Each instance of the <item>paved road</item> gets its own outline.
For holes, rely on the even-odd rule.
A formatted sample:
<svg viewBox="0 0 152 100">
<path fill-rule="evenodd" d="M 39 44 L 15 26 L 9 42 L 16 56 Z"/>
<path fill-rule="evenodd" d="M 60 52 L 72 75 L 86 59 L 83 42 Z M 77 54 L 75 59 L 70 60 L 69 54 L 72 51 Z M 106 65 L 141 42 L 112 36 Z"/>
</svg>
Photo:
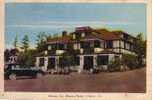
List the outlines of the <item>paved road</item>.
<svg viewBox="0 0 152 100">
<path fill-rule="evenodd" d="M 97 74 L 95 75 L 85 74 L 81 74 L 73 73 L 70 75 L 47 75 L 45 76 L 41 79 L 20 79 L 12 81 L 13 80 L 5 80 L 5 91 L 17 91 L 43 92 L 135 92 L 142 93 L 146 91 L 145 86 L 146 88 L 146 72 L 145 68 L 144 68 L 136 70 L 125 72 L 104 73 Z"/>
</svg>

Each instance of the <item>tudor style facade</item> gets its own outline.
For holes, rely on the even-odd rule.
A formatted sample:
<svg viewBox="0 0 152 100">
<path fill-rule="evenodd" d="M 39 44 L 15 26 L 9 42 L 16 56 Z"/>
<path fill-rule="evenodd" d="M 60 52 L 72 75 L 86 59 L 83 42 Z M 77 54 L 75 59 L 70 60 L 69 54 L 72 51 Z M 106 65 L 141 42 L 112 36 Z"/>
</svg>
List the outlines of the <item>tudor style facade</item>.
<svg viewBox="0 0 152 100">
<path fill-rule="evenodd" d="M 42 67 L 46 70 L 52 69 L 56 69 L 60 67 L 65 65 L 64 60 L 65 60 L 63 56 L 66 54 L 73 56 L 74 63 L 75 64 L 70 67 L 81 72 L 83 70 L 89 70 L 94 67 L 101 66 L 99 67 L 107 68 L 107 66 L 111 60 L 113 60 L 118 57 L 122 57 L 120 56 L 125 53 L 131 54 L 135 54 L 134 49 L 136 38 L 124 32 L 120 31 L 109 31 L 105 29 L 93 29 L 89 27 L 77 27 L 74 32 L 70 33 L 68 33 L 65 31 L 63 32 L 61 37 L 52 38 L 48 38 L 46 44 L 47 42 L 47 50 L 46 50 L 36 57 L 36 66 L 41 67 Z"/>
</svg>

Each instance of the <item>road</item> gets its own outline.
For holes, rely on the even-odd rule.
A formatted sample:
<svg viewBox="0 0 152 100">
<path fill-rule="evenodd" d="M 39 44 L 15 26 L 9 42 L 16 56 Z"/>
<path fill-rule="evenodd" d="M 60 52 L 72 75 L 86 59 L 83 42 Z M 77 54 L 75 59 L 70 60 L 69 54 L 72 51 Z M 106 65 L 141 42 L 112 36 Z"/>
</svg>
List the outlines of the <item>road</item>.
<svg viewBox="0 0 152 100">
<path fill-rule="evenodd" d="M 121 92 L 140 93 L 144 93 L 146 90 L 146 68 L 143 68 L 139 69 L 125 72 L 121 72 L 105 73 L 101 73 L 93 75 L 94 74 L 83 74 L 73 73 L 69 75 L 47 75 L 40 79 L 27 79 L 9 80 L 5 80 L 5 91 L 14 91 L 18 92 L 22 91 L 27 92 Z"/>
</svg>

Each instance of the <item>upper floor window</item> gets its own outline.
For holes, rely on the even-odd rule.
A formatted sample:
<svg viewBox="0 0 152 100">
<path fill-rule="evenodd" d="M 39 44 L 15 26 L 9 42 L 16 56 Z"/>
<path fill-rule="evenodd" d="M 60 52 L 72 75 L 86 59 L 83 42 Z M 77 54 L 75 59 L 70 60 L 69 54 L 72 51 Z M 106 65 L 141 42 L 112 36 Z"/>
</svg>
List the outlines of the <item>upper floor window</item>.
<svg viewBox="0 0 152 100">
<path fill-rule="evenodd" d="M 48 50 L 51 50 L 52 48 L 50 44 L 48 47 Z"/>
<path fill-rule="evenodd" d="M 90 47 L 90 43 L 88 42 L 81 42 L 81 48 L 89 48 Z"/>
<path fill-rule="evenodd" d="M 81 33 L 81 37 L 85 37 L 85 33 Z"/>
<path fill-rule="evenodd" d="M 57 48 L 57 44 L 52 44 L 51 46 L 51 50 L 56 50 Z"/>
<path fill-rule="evenodd" d="M 107 48 L 112 48 L 113 46 L 113 41 L 112 40 L 108 40 L 106 44 L 107 44 Z"/>
<path fill-rule="evenodd" d="M 76 35 L 74 33 L 73 35 L 73 39 L 76 39 Z"/>
<path fill-rule="evenodd" d="M 125 48 L 125 46 L 124 41 L 119 42 L 122 44 L 120 44 L 121 48 Z"/>
<path fill-rule="evenodd" d="M 44 58 L 40 58 L 40 60 L 39 58 L 40 62 L 39 66 L 44 66 Z"/>
<path fill-rule="evenodd" d="M 74 43 L 73 46 L 74 50 L 80 49 L 79 44 L 78 43 Z"/>
<path fill-rule="evenodd" d="M 98 40 L 94 41 L 94 47 L 100 47 L 100 41 L 96 41 Z"/>
<path fill-rule="evenodd" d="M 128 35 L 126 34 L 124 34 L 123 38 L 126 39 L 128 39 Z"/>
<path fill-rule="evenodd" d="M 65 49 L 65 45 L 63 44 L 58 44 L 58 48 L 57 49 L 61 50 Z"/>
<path fill-rule="evenodd" d="M 130 50 L 131 48 L 131 44 L 130 43 L 126 43 L 126 49 Z"/>
</svg>

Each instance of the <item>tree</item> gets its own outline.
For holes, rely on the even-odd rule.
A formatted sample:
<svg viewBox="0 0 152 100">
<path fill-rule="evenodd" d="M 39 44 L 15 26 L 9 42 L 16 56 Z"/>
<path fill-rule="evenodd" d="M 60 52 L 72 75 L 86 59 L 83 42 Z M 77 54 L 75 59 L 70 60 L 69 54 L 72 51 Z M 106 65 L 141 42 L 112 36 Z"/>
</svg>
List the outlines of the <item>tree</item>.
<svg viewBox="0 0 152 100">
<path fill-rule="evenodd" d="M 25 35 L 23 38 L 22 43 L 23 47 L 22 45 L 22 49 L 24 49 L 24 52 L 28 52 L 27 51 L 29 47 L 29 40 L 28 35 Z"/>
<path fill-rule="evenodd" d="M 122 64 L 120 57 L 117 58 L 116 57 L 113 61 L 112 59 L 108 65 L 108 70 L 111 71 L 120 71 L 120 68 Z"/>
<path fill-rule="evenodd" d="M 15 49 L 16 47 L 17 49 L 18 41 L 18 36 L 16 34 L 13 44 Z"/>
<path fill-rule="evenodd" d="M 8 62 L 9 60 L 9 58 L 11 54 L 9 49 L 6 49 L 4 53 L 4 58 L 5 62 Z"/>
<path fill-rule="evenodd" d="M 122 62 L 123 66 L 126 66 L 130 68 L 131 69 L 136 69 L 134 68 L 138 67 L 138 60 L 136 55 L 128 54 L 123 54 L 122 57 Z"/>
<path fill-rule="evenodd" d="M 26 52 L 21 52 L 18 58 L 19 58 L 17 62 L 23 66 L 24 67 L 29 67 L 34 65 L 35 60 L 34 56 L 37 52 L 35 51 L 37 50 L 31 49 Z"/>
<path fill-rule="evenodd" d="M 40 52 L 44 51 L 46 48 L 46 37 L 47 37 L 44 32 L 40 32 L 37 36 L 37 41 L 36 39 L 37 43 L 37 51 Z"/>
<path fill-rule="evenodd" d="M 136 37 L 137 39 L 135 45 L 136 43 L 135 47 L 135 51 L 138 57 L 138 65 L 141 66 L 145 63 L 143 63 L 143 59 L 145 59 L 146 55 L 146 40 L 143 39 L 143 33 L 139 33 Z"/>
</svg>

